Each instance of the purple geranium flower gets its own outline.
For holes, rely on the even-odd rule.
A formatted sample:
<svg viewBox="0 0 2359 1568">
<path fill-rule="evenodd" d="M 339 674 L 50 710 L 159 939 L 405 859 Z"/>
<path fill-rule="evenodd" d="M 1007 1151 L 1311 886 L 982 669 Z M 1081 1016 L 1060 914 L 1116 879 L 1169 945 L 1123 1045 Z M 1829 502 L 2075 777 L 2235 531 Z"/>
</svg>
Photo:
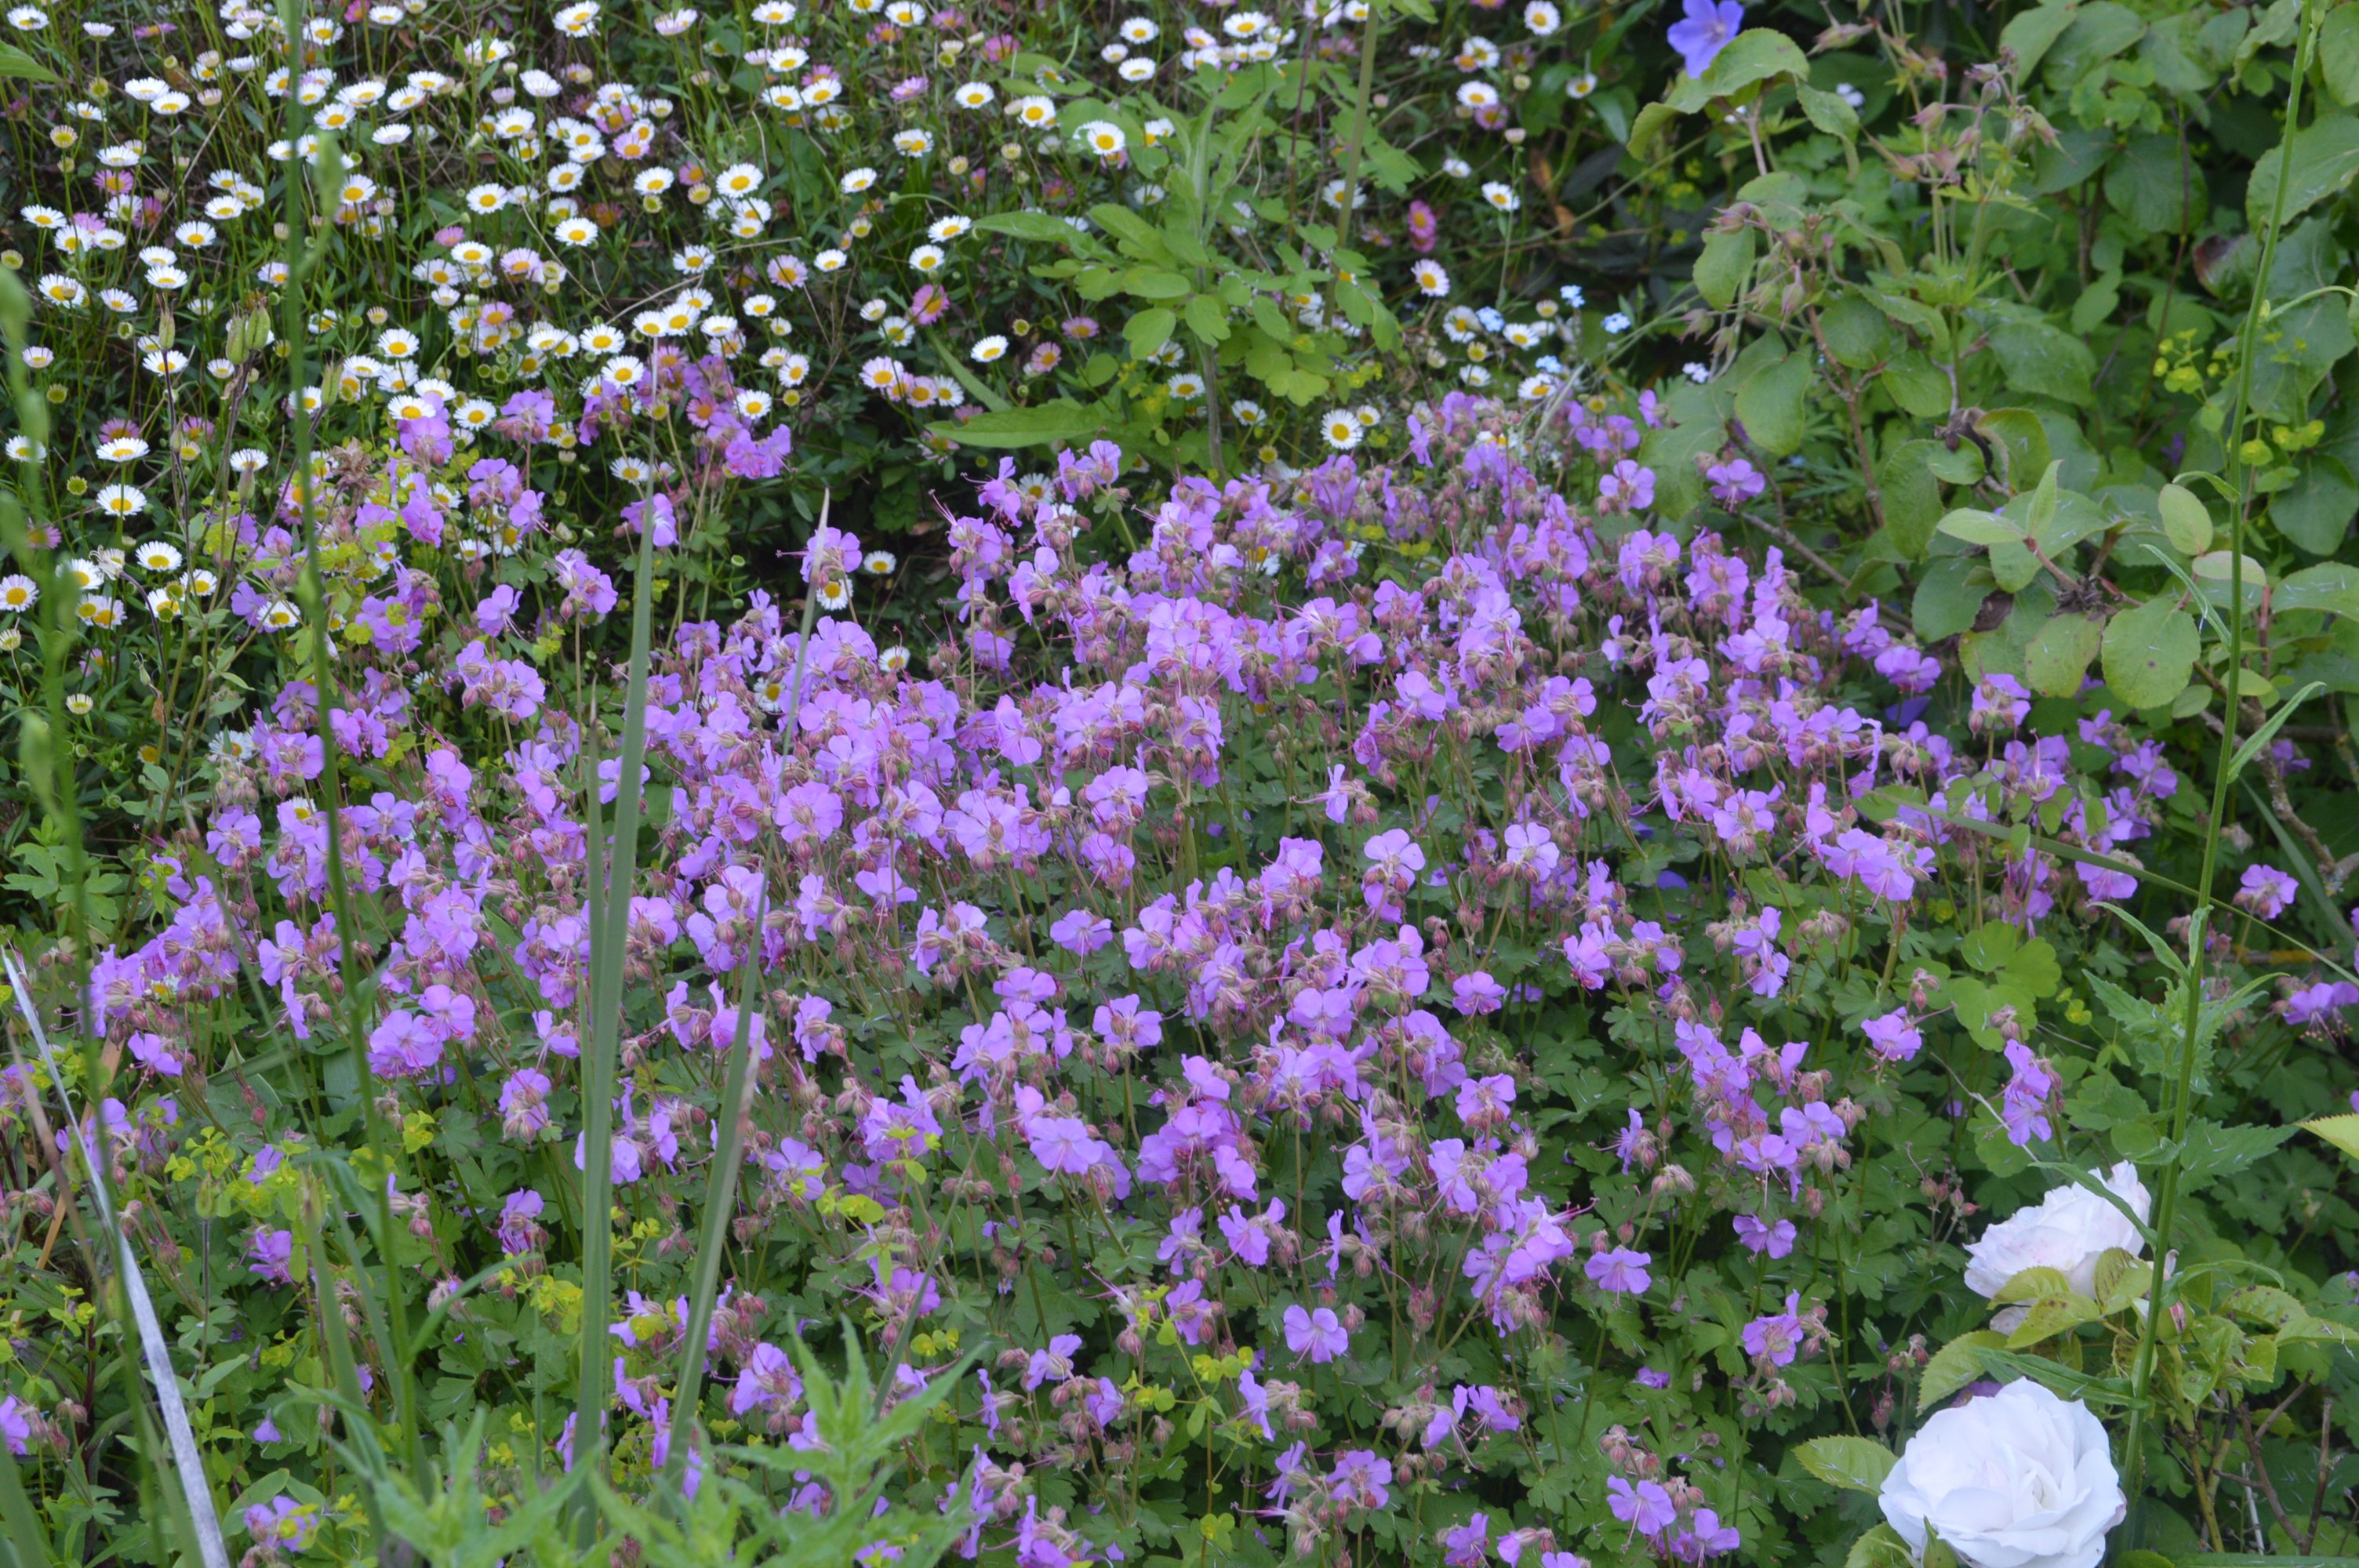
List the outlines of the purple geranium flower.
<svg viewBox="0 0 2359 1568">
<path fill-rule="evenodd" d="M 1606 1292 L 1643 1294 L 1652 1281 L 1647 1268 L 1652 1259 L 1649 1254 L 1617 1246 L 1607 1251 L 1592 1255 L 1584 1267 L 1590 1280 Z"/>
</svg>

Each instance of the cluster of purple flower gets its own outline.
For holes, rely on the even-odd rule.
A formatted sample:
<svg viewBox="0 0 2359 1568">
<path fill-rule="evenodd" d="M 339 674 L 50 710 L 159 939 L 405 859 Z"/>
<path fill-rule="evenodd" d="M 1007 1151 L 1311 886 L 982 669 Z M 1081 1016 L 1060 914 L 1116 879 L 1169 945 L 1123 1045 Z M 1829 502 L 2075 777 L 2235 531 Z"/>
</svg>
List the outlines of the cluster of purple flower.
<svg viewBox="0 0 2359 1568">
<path fill-rule="evenodd" d="M 611 1151 L 621 1199 L 677 1239 L 678 1180 L 709 1148 L 720 1058 L 739 1033 L 733 975 L 761 973 L 740 1236 L 799 1237 L 793 1277 L 740 1280 L 711 1331 L 715 1401 L 741 1424 L 806 1442 L 799 1379 L 765 1299 L 841 1291 L 897 1346 L 981 1334 L 1005 1354 L 948 1405 L 972 1453 L 960 1495 L 1038 1568 L 1105 1554 L 1104 1530 L 1041 1501 L 1023 1465 L 1103 1466 L 1103 1504 L 1131 1519 L 1188 1387 L 1225 1469 L 1299 1545 L 1334 1535 L 1518 1448 L 1584 1466 L 1585 1402 L 1666 1386 L 1652 1367 L 1591 1367 L 1585 1393 L 1550 1390 L 1533 1357 L 1582 1317 L 1618 1329 L 1665 1314 L 1704 1232 L 1757 1282 L 1728 1330 L 1754 1409 L 1794 1403 L 1788 1373 L 1829 1340 L 1806 1238 L 1855 1158 L 1871 1106 L 1987 1087 L 2015 1142 L 2050 1139 L 2060 1077 L 2030 1033 L 2002 1021 L 2004 1086 L 1977 1053 L 1912 1080 L 1953 1005 L 1916 936 L 1971 911 L 2028 939 L 2060 914 L 2117 894 L 2178 776 L 2108 712 L 2037 735 L 2020 687 L 1995 676 L 1961 697 L 1958 724 L 1929 703 L 1939 665 L 1875 606 L 1815 609 L 1780 551 L 1750 559 L 1711 534 L 1601 530 L 1502 439 L 1499 409 L 1456 395 L 1418 420 L 1418 467 L 1178 483 L 1125 560 L 1093 558 L 1085 508 L 1117 505 L 1118 453 L 1066 454 L 1050 493 L 1028 496 L 1005 469 L 947 531 L 956 626 L 921 665 L 834 615 L 800 638 L 764 594 L 734 621 L 679 623 L 647 683 L 647 780 L 666 803 L 627 913 L 625 1065 Z M 576 1118 L 591 954 L 584 872 L 595 813 L 620 780 L 583 719 L 549 704 L 523 648 L 542 628 L 613 611 L 610 578 L 569 552 L 535 627 L 510 589 L 485 594 L 437 693 L 405 687 L 390 646 L 353 660 L 334 701 L 336 745 L 371 759 L 408 735 L 412 788 L 343 805 L 336 845 L 311 797 L 325 766 L 316 692 L 291 685 L 218 777 L 209 825 L 164 862 L 169 925 L 97 966 L 97 1020 L 154 1085 L 141 1112 L 107 1110 L 127 1171 L 159 1183 L 177 1114 L 162 1086 L 214 1065 L 251 957 L 279 1028 L 302 1040 L 330 1025 L 342 936 L 327 907 L 330 856 L 369 914 L 353 940 L 378 979 L 365 1051 L 398 1123 L 493 1094 L 504 1158 L 486 1166 L 429 1159 L 400 1208 L 454 1281 L 486 1245 L 527 1281 L 564 1250 L 549 1191 L 471 1189 L 473 1170 L 560 1175 L 542 1146 L 583 1152 Z M 1489 1511 L 1464 1511 L 1435 1538 L 1442 1562 L 1580 1567 L 1555 1530 L 1690 1563 L 1734 1550 L 1736 1500 L 1625 1433 L 1607 1442 L 1601 1508 L 1493 1535 Z M 618 1322 L 617 1396 L 660 1464 L 685 1306 L 632 1295 Z M 1614 423 L 1582 419 L 1564 445 L 1619 485 L 1604 504 L 1647 504 Z M 2035 811 L 2115 871 L 1966 831 Z M 862 558 L 858 540 L 832 528 L 812 541 L 805 580 L 825 593 Z M 249 1261 L 263 1288 L 288 1286 L 291 1236 L 262 1224 Z M 2294 890 L 2257 867 L 2238 902 L 2267 918 Z M 2316 986 L 2286 1004 L 2302 1023 L 2359 999 Z M 897 1388 L 924 1388 L 941 1357 L 905 1349 Z M 1843 1022 L 1805 1042 L 1798 995 L 1832 1014 Z M 276 1143 L 245 1163 L 254 1184 L 280 1169 Z"/>
</svg>

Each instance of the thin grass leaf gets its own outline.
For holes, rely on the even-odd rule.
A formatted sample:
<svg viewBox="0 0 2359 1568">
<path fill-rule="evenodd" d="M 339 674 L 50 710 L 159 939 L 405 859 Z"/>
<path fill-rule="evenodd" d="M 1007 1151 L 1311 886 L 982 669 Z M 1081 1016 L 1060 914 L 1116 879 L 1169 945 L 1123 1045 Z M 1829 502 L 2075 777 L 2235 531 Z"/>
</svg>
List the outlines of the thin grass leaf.
<svg viewBox="0 0 2359 1568">
<path fill-rule="evenodd" d="M 17 1473 L 17 1461 L 4 1443 L 0 1444 L 0 1560 L 17 1568 L 50 1568 L 51 1552 Z"/>
<path fill-rule="evenodd" d="M 577 1463 L 594 1466 L 603 1462 L 603 1414 L 611 1381 L 608 1338 L 612 1279 L 612 1121 L 628 913 L 636 880 L 652 606 L 654 526 L 651 517 L 642 526 L 634 576 L 630 654 L 624 696 L 624 731 L 618 768 L 613 836 L 603 879 L 594 864 L 590 881 L 601 898 L 592 926 L 592 1041 L 583 1061 L 583 1299 L 575 1432 Z M 594 802 L 599 784 L 593 772 L 588 793 Z M 589 847 L 594 861 L 600 851 L 594 835 Z"/>
<path fill-rule="evenodd" d="M 743 961 L 733 1037 L 725 1073 L 713 1165 L 708 1182 L 696 1279 L 677 1384 L 666 1469 L 666 1487 L 677 1489 L 684 1478 L 695 1411 L 699 1405 L 709 1328 L 716 1294 L 720 1257 L 726 1245 L 741 1162 L 742 1125 L 749 1108 L 755 1081 L 750 1065 L 750 1036 L 760 957 L 758 943 L 751 944 Z M 782 725 L 790 733 L 796 721 L 809 649 L 817 617 L 818 594 L 807 592 L 801 629 Z M 832 503 L 832 491 L 824 492 L 819 527 L 825 527 Z M 753 928 L 760 931 L 765 914 L 757 910 Z"/>
</svg>

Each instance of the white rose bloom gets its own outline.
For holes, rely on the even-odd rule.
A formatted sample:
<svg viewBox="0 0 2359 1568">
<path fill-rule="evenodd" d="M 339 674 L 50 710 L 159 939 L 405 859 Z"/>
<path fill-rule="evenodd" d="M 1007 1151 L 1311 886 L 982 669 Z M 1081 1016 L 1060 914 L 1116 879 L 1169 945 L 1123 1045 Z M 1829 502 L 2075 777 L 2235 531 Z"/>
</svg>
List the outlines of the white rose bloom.
<svg viewBox="0 0 2359 1568">
<path fill-rule="evenodd" d="M 2094 1295 L 2094 1269 L 2102 1253 L 2116 1247 L 2135 1256 L 2143 1252 L 2143 1238 L 2119 1208 L 2079 1184 L 2067 1184 L 2051 1190 L 2040 1202 L 1988 1228 L 1968 1249 L 1965 1285 L 1981 1296 L 1991 1298 L 2017 1273 L 2038 1266 L 2061 1271 L 2076 1292 Z M 2150 1199 L 2132 1163 L 2123 1161 L 2103 1178 L 2104 1184 L 2128 1204 L 2143 1222 L 2150 1213 Z"/>
<path fill-rule="evenodd" d="M 1920 1427 L 1881 1487 L 1879 1501 L 1885 1518 L 1921 1562 L 1929 1536 L 1939 1537 L 1968 1568 L 2096 1568 L 2104 1554 L 2106 1533 L 2125 1517 L 2126 1507 L 2103 1425 L 2082 1401 L 2067 1401 L 2036 1382 L 2021 1379 L 1991 1396 L 1940 1411 Z"/>
</svg>

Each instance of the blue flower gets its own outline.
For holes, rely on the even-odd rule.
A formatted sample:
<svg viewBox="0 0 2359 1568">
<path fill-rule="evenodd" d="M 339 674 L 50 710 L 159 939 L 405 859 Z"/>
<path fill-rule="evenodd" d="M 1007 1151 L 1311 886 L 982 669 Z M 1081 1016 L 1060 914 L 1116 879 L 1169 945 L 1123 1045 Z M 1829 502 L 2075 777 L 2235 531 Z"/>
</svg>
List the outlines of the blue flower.
<svg viewBox="0 0 2359 1568">
<path fill-rule="evenodd" d="M 1701 77 L 1722 49 L 1735 37 L 1743 23 L 1744 5 L 1735 0 L 1685 0 L 1685 19 L 1670 27 L 1667 40 L 1681 56 L 1689 74 Z"/>
</svg>

